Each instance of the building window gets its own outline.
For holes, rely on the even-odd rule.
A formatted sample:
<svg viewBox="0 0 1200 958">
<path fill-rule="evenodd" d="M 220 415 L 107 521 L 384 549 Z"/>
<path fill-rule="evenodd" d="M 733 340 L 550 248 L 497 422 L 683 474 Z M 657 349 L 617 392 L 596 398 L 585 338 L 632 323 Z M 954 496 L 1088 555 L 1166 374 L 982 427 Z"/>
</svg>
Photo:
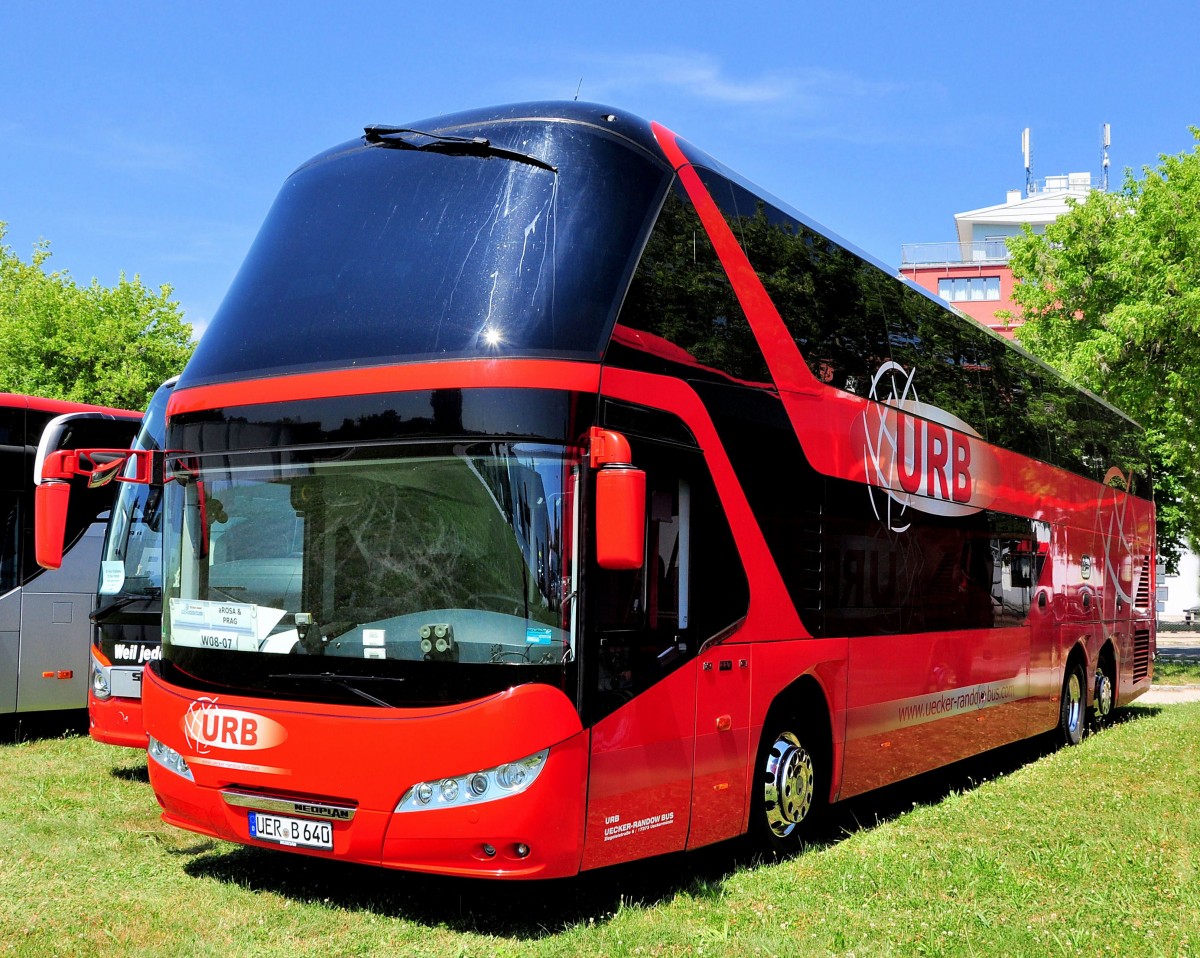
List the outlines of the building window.
<svg viewBox="0 0 1200 958">
<path fill-rule="evenodd" d="M 950 302 L 985 301 L 1000 301 L 1000 277 L 992 277 L 983 277 L 940 279 L 938 283 L 938 295 Z"/>
</svg>

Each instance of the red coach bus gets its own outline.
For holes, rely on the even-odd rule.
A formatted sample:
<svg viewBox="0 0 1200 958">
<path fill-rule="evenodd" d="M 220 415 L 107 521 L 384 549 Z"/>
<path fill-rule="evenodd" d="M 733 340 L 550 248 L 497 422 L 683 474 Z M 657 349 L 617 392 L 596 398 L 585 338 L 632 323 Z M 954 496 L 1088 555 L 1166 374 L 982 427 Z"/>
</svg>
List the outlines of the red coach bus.
<svg viewBox="0 0 1200 958">
<path fill-rule="evenodd" d="M 170 398 L 164 457 L 148 457 L 138 476 L 165 479 L 163 652 L 143 677 L 151 781 L 168 823 L 236 842 L 417 871 L 516 878 L 552 877 L 754 833 L 775 849 L 795 848 L 820 806 L 1031 735 L 1055 731 L 1068 743 L 1148 687 L 1154 644 L 1154 513 L 1134 423 L 1030 357 L 879 266 L 660 126 L 592 104 L 526 104 L 379 128 L 314 158 L 289 177 L 243 267 Z"/>
</svg>

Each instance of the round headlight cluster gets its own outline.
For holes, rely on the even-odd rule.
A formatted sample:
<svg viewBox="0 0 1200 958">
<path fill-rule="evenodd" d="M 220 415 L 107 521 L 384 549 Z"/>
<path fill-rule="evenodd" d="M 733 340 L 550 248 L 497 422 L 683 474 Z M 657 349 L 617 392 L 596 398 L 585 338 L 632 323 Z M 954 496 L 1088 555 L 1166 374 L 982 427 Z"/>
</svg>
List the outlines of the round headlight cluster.
<svg viewBox="0 0 1200 958">
<path fill-rule="evenodd" d="M 92 691 L 96 698 L 104 699 L 110 697 L 110 688 L 108 679 L 103 670 L 98 667 L 94 667 L 92 675 Z"/>
<path fill-rule="evenodd" d="M 95 698 L 104 699 L 109 697 L 111 693 L 107 669 L 96 660 L 94 655 L 91 659 L 91 687 Z"/>
<path fill-rule="evenodd" d="M 525 783 L 528 776 L 528 771 L 522 763 L 510 763 L 499 767 L 496 771 L 497 784 L 506 789 L 513 790 L 521 788 Z"/>
<path fill-rule="evenodd" d="M 193 775 L 185 760 L 179 752 L 152 736 L 148 736 L 147 752 L 149 757 L 160 765 L 190 781 L 194 781 Z"/>
<path fill-rule="evenodd" d="M 518 761 L 456 777 L 449 777 L 436 782 L 420 782 L 406 792 L 396 807 L 395 812 L 415 811 L 438 808 L 460 807 L 467 804 L 477 804 L 496 800 L 519 793 L 529 787 L 545 765 L 550 750 L 546 749 Z"/>
</svg>

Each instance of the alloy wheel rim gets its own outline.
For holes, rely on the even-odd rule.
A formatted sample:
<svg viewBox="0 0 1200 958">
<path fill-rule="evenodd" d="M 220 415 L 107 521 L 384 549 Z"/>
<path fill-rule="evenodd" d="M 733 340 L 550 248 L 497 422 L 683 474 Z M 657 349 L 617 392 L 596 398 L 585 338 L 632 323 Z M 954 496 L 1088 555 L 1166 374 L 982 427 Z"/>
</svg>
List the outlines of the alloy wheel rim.
<svg viewBox="0 0 1200 958">
<path fill-rule="evenodd" d="M 1076 736 L 1081 726 L 1083 696 L 1082 691 L 1082 683 L 1077 672 L 1073 672 L 1068 678 L 1066 692 L 1067 704 L 1067 727 L 1073 738 Z"/>
<path fill-rule="evenodd" d="M 1113 684 L 1106 672 L 1101 671 L 1098 677 L 1096 693 L 1096 713 L 1102 719 L 1108 717 L 1113 708 L 1114 696 Z"/>
<path fill-rule="evenodd" d="M 780 838 L 786 838 L 807 816 L 812 807 L 814 795 L 814 770 L 812 758 L 793 733 L 784 731 L 779 734 L 768 752 L 765 767 L 765 787 L 764 794 L 767 824 L 773 834 Z"/>
</svg>

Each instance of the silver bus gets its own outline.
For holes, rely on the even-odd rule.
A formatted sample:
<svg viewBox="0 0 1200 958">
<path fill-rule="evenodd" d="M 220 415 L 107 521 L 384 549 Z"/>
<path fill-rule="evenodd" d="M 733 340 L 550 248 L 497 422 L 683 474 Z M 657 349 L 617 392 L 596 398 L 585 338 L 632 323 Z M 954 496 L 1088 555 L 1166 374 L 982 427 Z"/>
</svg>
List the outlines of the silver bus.
<svg viewBox="0 0 1200 958">
<path fill-rule="evenodd" d="M 86 706 L 91 632 L 90 614 L 94 607 L 105 515 L 112 505 L 113 487 L 87 489 L 85 479 L 73 493 L 66 524 L 62 567 L 51 572 L 39 567 L 34 554 L 35 475 L 40 475 L 40 462 L 48 453 L 70 448 L 127 446 L 137 429 L 142 413 L 0 392 L 0 720 L 24 713 L 82 709 Z"/>
</svg>

